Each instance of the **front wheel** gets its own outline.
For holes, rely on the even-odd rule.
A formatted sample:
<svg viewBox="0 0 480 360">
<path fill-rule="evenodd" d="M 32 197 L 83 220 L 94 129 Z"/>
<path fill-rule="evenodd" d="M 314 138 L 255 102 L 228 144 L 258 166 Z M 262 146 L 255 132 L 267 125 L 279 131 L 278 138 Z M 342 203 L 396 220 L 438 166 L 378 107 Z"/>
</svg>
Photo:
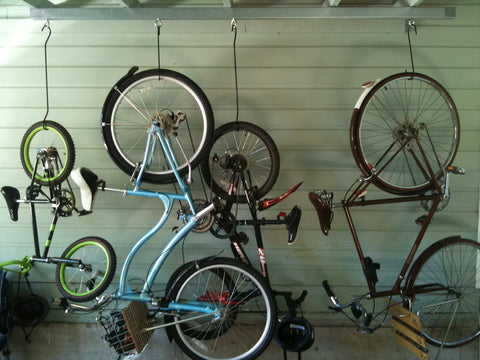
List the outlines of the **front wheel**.
<svg viewBox="0 0 480 360">
<path fill-rule="evenodd" d="M 105 240 L 98 237 L 85 237 L 74 242 L 63 252 L 62 257 L 63 261 L 58 264 L 56 272 L 56 280 L 57 286 L 61 294 L 69 300 L 76 302 L 83 302 L 91 300 L 95 298 L 104 292 L 112 281 L 116 268 L 116 257 L 113 247 Z"/>
<path fill-rule="evenodd" d="M 405 291 L 412 299 L 412 311 L 421 318 L 426 340 L 433 345 L 445 347 L 458 347 L 470 342 L 480 335 L 480 300 L 479 275 L 480 243 L 458 237 L 451 237 L 436 242 L 424 251 L 415 262 L 407 278 Z"/>
<path fill-rule="evenodd" d="M 218 309 L 218 313 L 201 318 L 194 314 L 187 312 L 179 312 L 173 316 L 178 320 L 188 320 L 172 326 L 171 332 L 177 344 L 187 355 L 194 359 L 253 359 L 259 356 L 266 348 L 270 342 L 275 329 L 276 315 L 276 305 L 274 297 L 270 288 L 260 274 L 255 270 L 234 259 L 218 258 L 216 259 L 203 261 L 183 272 L 173 286 L 168 300 L 183 303 L 205 303 Z"/>
<path fill-rule="evenodd" d="M 59 184 L 67 178 L 74 167 L 75 157 L 75 150 L 73 141 L 67 130 L 61 125 L 53 121 L 46 120 L 35 123 L 29 127 L 22 138 L 20 150 L 20 155 L 22 166 L 28 176 L 33 178 L 36 183 L 47 186 Z"/>
</svg>

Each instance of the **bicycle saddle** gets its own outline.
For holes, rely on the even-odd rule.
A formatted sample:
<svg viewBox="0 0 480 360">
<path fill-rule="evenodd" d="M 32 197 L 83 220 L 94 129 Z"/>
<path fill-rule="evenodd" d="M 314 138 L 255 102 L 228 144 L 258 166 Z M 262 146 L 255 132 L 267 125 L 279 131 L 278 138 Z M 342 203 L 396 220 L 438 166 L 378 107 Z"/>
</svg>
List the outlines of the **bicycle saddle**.
<svg viewBox="0 0 480 360">
<path fill-rule="evenodd" d="M 287 216 L 285 220 L 286 222 L 286 227 L 288 231 L 288 243 L 289 245 L 293 243 L 295 241 L 302 213 L 301 209 L 297 206 L 295 205 L 293 209 L 291 211 Z"/>
<path fill-rule="evenodd" d="M 79 187 L 80 189 L 82 205 L 84 209 L 83 215 L 92 212 L 94 202 L 98 184 L 99 184 L 98 177 L 94 172 L 87 168 L 83 167 L 74 169 L 71 173 L 71 176 L 74 181 Z"/>
<path fill-rule="evenodd" d="M 314 206 L 317 212 L 318 217 L 322 231 L 326 235 L 328 235 L 330 228 L 331 222 L 333 218 L 333 212 L 331 206 L 332 205 L 327 202 L 331 202 L 333 195 L 328 193 L 324 190 L 322 191 L 310 192 L 308 196 L 310 200 Z"/>
<path fill-rule="evenodd" d="M 10 186 L 4 186 L 0 189 L 2 193 L 5 198 L 9 212 L 12 221 L 17 221 L 18 219 L 18 213 L 19 203 L 16 201 L 20 199 L 20 195 L 19 190 L 15 188 Z"/>
</svg>

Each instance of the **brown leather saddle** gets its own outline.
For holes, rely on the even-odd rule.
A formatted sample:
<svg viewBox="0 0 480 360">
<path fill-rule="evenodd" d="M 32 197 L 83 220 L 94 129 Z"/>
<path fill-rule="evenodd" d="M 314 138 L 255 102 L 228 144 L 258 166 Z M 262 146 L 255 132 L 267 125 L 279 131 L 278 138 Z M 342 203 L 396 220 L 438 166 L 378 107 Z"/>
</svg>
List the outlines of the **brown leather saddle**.
<svg viewBox="0 0 480 360">
<path fill-rule="evenodd" d="M 327 236 L 331 227 L 331 223 L 333 219 L 332 202 L 333 194 L 324 190 L 320 191 L 310 192 L 308 196 L 310 200 L 316 209 L 322 232 Z"/>
</svg>

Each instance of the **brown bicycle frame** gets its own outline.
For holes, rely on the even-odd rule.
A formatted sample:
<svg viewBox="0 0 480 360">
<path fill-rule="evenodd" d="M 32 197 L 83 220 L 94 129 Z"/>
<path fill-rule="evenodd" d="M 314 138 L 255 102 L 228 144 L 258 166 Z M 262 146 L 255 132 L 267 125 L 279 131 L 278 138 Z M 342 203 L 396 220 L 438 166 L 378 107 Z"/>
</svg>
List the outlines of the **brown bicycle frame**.
<svg viewBox="0 0 480 360">
<path fill-rule="evenodd" d="M 442 189 L 433 171 L 421 145 L 417 137 L 415 139 L 421 154 L 425 162 L 427 169 L 423 169 L 420 162 L 417 157 L 416 162 L 424 174 L 429 174 L 431 183 L 430 190 L 436 190 L 436 193 L 432 191 L 432 195 L 412 195 L 403 197 L 365 200 L 363 196 L 367 187 L 371 184 L 376 174 L 384 170 L 387 166 L 405 147 L 408 141 L 402 146 L 382 168 L 379 172 L 373 172 L 352 191 L 351 195 L 341 202 L 342 207 L 346 216 L 352 236 L 369 289 L 371 298 L 385 297 L 401 294 L 401 285 L 423 238 L 436 210 L 442 199 Z M 426 217 L 398 276 L 391 290 L 377 292 L 373 281 L 366 275 L 367 266 L 363 252 L 350 210 L 350 207 L 388 204 L 417 201 L 423 200 L 429 200 L 433 201 L 431 208 Z M 424 289 L 420 292 L 427 292 L 432 290 Z"/>
</svg>

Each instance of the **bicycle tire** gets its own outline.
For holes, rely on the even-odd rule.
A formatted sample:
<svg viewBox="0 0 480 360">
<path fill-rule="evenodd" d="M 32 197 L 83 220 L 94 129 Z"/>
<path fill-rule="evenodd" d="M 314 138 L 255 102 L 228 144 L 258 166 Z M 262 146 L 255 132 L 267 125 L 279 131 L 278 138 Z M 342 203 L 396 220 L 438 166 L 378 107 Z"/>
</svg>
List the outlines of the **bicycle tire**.
<svg viewBox="0 0 480 360">
<path fill-rule="evenodd" d="M 22 139 L 20 149 L 20 155 L 22 166 L 27 175 L 31 178 L 34 172 L 39 150 L 45 150 L 47 158 L 47 168 L 44 168 L 43 175 L 37 171 L 33 179 L 38 184 L 46 186 L 52 185 L 56 185 L 64 181 L 70 174 L 74 166 L 75 160 L 75 150 L 74 143 L 68 131 L 61 125 L 53 121 L 47 120 L 35 123 L 28 128 Z M 39 165 L 37 169 L 41 170 L 43 168 Z"/>
<path fill-rule="evenodd" d="M 278 178 L 280 166 L 280 156 L 275 142 L 267 132 L 255 124 L 240 121 L 225 124 L 217 128 L 214 132 L 210 149 L 201 166 L 203 178 L 207 184 L 215 194 L 225 200 L 229 198 L 228 192 L 232 170 L 223 168 L 220 163 L 211 161 L 214 156 L 225 157 L 239 156 L 246 172 L 247 181 L 251 182 L 250 187 L 256 187 L 255 198 L 260 199 L 270 191 Z M 234 191 L 235 202 L 242 203 L 247 203 L 247 199 L 243 185 L 239 183 Z"/>
<path fill-rule="evenodd" d="M 194 359 L 252 359 L 258 357 L 269 344 L 273 336 L 276 324 L 276 304 L 272 291 L 263 278 L 256 270 L 234 259 L 222 258 L 200 262 L 197 266 L 192 267 L 182 274 L 180 279 L 176 281 L 169 300 L 179 301 L 209 301 L 215 306 L 221 306 L 220 318 L 204 318 L 211 321 L 193 321 L 172 325 L 171 330 L 174 339 L 180 348 L 190 357 Z M 220 276 L 212 276 L 212 272 L 219 274 L 228 274 L 232 280 L 233 285 L 226 288 L 224 279 Z M 201 336 L 202 331 L 209 335 L 206 337 Z M 194 335 L 190 332 L 193 328 L 197 330 Z M 185 314 L 177 313 L 180 318 Z M 214 336 L 215 328 L 218 335 Z"/>
<path fill-rule="evenodd" d="M 199 331 L 195 328 L 190 328 L 188 323 L 181 325 L 183 333 L 188 333 L 188 336 L 206 340 L 210 340 L 217 336 L 218 336 L 229 330 L 229 326 L 236 318 L 236 314 L 229 314 L 229 322 L 224 322 L 219 328 L 211 328 L 207 330 Z M 200 262 L 206 260 L 195 260 L 183 264 L 178 268 L 174 272 L 167 283 L 165 299 L 173 299 L 172 295 L 172 291 L 175 287 L 176 282 L 181 279 L 183 274 L 185 274 L 188 269 L 190 269 Z M 234 285 L 232 280 L 229 275 L 220 269 L 216 270 L 212 271 L 212 276 L 217 275 L 222 281 L 225 286 L 224 289 L 232 289 Z M 176 317 L 165 314 L 164 320 L 165 324 L 173 322 Z M 170 331 L 171 327 L 167 326 L 166 331 L 172 339 L 174 334 Z"/>
<path fill-rule="evenodd" d="M 392 75 L 378 82 L 366 96 L 359 107 L 353 112 L 350 130 L 351 147 L 356 163 L 367 178 L 373 175 L 372 182 L 381 189 L 397 195 L 409 195 L 419 193 L 433 186 L 433 176 L 439 181 L 443 176 L 446 167 L 450 165 L 455 157 L 459 143 L 460 129 L 458 113 L 452 98 L 444 87 L 434 79 L 420 73 L 406 72 Z M 416 141 L 417 137 L 432 169 L 432 177 Z"/>
<path fill-rule="evenodd" d="M 143 162 L 147 140 L 148 130 L 154 121 L 167 116 L 173 117 L 180 112 L 186 115 L 185 119 L 176 129 L 164 130 L 164 136 L 171 136 L 177 139 L 171 142 L 172 150 L 177 156 L 179 174 L 184 176 L 188 171 L 188 165 L 194 168 L 198 165 L 205 155 L 214 129 L 214 118 L 211 106 L 206 96 L 199 86 L 186 76 L 175 71 L 163 69 L 149 69 L 133 75 L 120 82 L 108 96 L 104 107 L 105 111 L 102 117 L 102 130 L 105 146 L 112 160 L 121 170 L 130 175 L 134 174 L 138 164 Z M 142 176 L 142 180 L 151 183 L 168 183 L 176 180 L 175 174 L 164 155 L 162 148 L 159 144 L 153 151 L 149 162 Z M 177 140 L 183 145 L 183 151 L 179 146 Z M 182 156 L 184 151 L 187 159 Z"/>
<path fill-rule="evenodd" d="M 99 237 L 93 237 L 89 236 L 78 240 L 71 244 L 62 254 L 62 259 L 82 260 L 81 267 L 60 262 L 57 266 L 55 279 L 59 290 L 62 295 L 69 300 L 76 302 L 83 302 L 92 300 L 103 293 L 111 283 L 116 269 L 116 256 L 114 250 L 109 242 Z"/>
<path fill-rule="evenodd" d="M 415 262 L 410 271 L 406 281 L 406 294 L 412 298 L 412 311 L 418 314 L 422 320 L 426 340 L 432 345 L 450 348 L 465 345 L 480 336 L 480 326 L 478 322 L 480 315 L 480 291 L 478 285 L 478 277 L 480 270 L 477 260 L 480 253 L 480 243 L 458 237 L 450 237 L 439 241 L 433 244 L 422 253 Z M 435 291 L 425 291 L 425 287 L 429 285 L 438 287 L 443 286 Z M 450 330 L 447 331 L 450 323 Z"/>
</svg>

